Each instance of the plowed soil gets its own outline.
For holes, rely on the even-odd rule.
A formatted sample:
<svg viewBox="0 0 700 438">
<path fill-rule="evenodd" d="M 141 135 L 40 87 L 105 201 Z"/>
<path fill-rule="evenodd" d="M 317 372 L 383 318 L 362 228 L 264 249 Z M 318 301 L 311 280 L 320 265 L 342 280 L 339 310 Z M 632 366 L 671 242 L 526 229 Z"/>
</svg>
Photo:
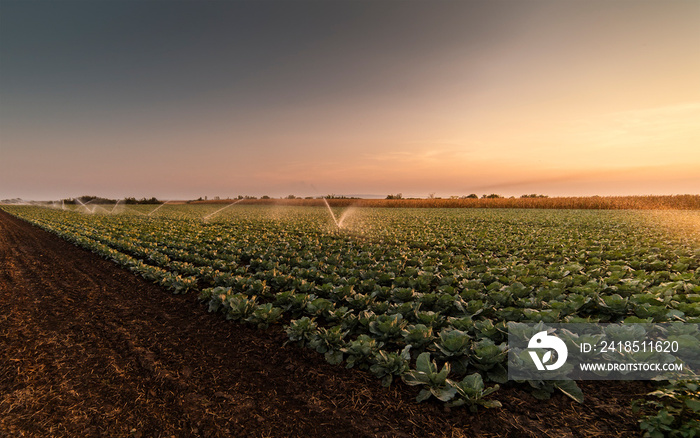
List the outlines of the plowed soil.
<svg viewBox="0 0 700 438">
<path fill-rule="evenodd" d="M 625 437 L 641 435 L 629 402 L 652 390 L 643 382 L 580 382 L 587 399 L 580 405 L 559 393 L 547 401 L 538 401 L 521 389 L 506 385 L 493 395 L 504 404 L 502 409 L 481 410 L 475 414 L 460 408 L 446 410 L 440 402 L 415 403 L 418 389 L 398 383 L 387 389 L 368 373 L 327 364 L 320 354 L 283 343 L 287 340 L 281 325 L 262 330 L 226 321 L 222 316 L 207 313 L 194 294 L 176 296 L 125 271 L 114 264 L 0 211 L 0 437 L 297 437 L 497 437 Z"/>
</svg>

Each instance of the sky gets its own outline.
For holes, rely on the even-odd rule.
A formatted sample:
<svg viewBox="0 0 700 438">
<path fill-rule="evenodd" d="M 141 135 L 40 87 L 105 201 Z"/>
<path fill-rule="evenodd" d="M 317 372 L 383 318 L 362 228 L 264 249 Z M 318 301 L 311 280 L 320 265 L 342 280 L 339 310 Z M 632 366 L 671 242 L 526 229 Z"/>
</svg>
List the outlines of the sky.
<svg viewBox="0 0 700 438">
<path fill-rule="evenodd" d="M 283 0 L 171 0 L 0 0 L 0 197 L 45 200 L 87 195 L 188 200 L 201 197 L 354 195 L 453 196 L 497 193 L 508 197 L 534 193 L 552 196 L 700 194 L 700 3 L 696 0 L 510 0 L 419 0 Z"/>
</svg>

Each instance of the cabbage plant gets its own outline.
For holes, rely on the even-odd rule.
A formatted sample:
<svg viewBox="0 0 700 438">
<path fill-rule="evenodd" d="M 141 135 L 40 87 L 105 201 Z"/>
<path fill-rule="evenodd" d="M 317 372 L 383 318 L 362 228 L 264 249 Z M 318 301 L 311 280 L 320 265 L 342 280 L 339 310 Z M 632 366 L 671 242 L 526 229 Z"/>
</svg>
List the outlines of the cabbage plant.
<svg viewBox="0 0 700 438">
<path fill-rule="evenodd" d="M 373 363 L 370 367 L 370 371 L 378 378 L 380 378 L 383 386 L 388 387 L 392 382 L 394 377 L 401 376 L 409 369 L 410 351 L 411 345 L 404 348 L 401 352 L 389 352 L 382 350 L 374 354 L 372 361 Z"/>
<path fill-rule="evenodd" d="M 378 353 L 384 344 L 365 334 L 361 334 L 354 340 L 347 343 L 345 347 L 340 350 L 347 355 L 346 362 L 346 367 L 351 368 L 357 365 L 361 369 L 369 369 L 373 356 Z"/>
<path fill-rule="evenodd" d="M 306 346 L 310 341 L 318 328 L 318 324 L 316 323 L 314 318 L 310 318 L 306 316 L 299 319 L 291 321 L 289 325 L 285 329 L 290 341 L 295 342 L 301 347 Z"/>
<path fill-rule="evenodd" d="M 448 401 L 452 399 L 457 391 L 449 382 L 447 378 L 450 371 L 450 366 L 447 362 L 439 372 L 435 360 L 431 360 L 429 352 L 424 352 L 419 355 L 416 362 L 416 369 L 408 371 L 402 375 L 403 381 L 412 386 L 423 385 L 416 399 L 417 402 L 421 402 L 433 396 L 442 401 Z"/>
<path fill-rule="evenodd" d="M 486 388 L 483 381 L 482 377 L 478 372 L 464 377 L 461 381 L 457 382 L 447 379 L 447 383 L 455 392 L 456 399 L 448 404 L 451 406 L 458 406 L 467 405 L 471 412 L 477 412 L 479 406 L 487 408 L 495 408 L 503 406 L 498 400 L 487 400 L 486 397 L 499 389 L 499 384 Z"/>
</svg>

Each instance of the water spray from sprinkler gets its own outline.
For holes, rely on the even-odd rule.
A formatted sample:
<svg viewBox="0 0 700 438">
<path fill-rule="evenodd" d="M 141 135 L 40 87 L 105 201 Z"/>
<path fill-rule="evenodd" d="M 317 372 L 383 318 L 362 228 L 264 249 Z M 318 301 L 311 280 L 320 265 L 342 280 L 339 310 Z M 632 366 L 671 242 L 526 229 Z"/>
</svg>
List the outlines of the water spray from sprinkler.
<svg viewBox="0 0 700 438">
<path fill-rule="evenodd" d="M 224 207 L 219 209 L 208 215 L 204 217 L 203 218 L 204 221 L 208 220 L 210 218 L 221 211 L 230 207 L 242 201 L 244 199 L 239 199 L 239 200 L 232 202 L 234 203 L 229 204 Z"/>
<path fill-rule="evenodd" d="M 88 208 L 86 204 L 81 201 L 77 198 L 75 198 L 75 201 L 79 203 L 85 210 L 87 213 L 91 214 L 94 212 Z"/>
<path fill-rule="evenodd" d="M 114 206 L 110 212 L 110 214 L 113 214 L 115 211 L 120 202 L 124 201 L 120 199 L 120 200 L 117 201 Z"/>
<path fill-rule="evenodd" d="M 326 198 L 323 198 L 323 200 L 337 228 L 341 228 L 341 225 L 337 219 L 328 202 Z"/>
<path fill-rule="evenodd" d="M 153 210 L 146 215 L 149 216 L 150 216 L 165 205 L 169 203 L 171 201 L 166 201 L 164 202 L 158 206 Z"/>
</svg>

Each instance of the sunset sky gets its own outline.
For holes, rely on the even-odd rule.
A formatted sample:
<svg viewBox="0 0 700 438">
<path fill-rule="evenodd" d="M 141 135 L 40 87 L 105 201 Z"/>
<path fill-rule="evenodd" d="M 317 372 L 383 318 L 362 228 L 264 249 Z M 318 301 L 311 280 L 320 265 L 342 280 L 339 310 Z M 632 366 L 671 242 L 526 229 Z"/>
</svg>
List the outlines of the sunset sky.
<svg viewBox="0 0 700 438">
<path fill-rule="evenodd" d="M 624 195 L 700 193 L 700 1 L 523 0 L 467 1 L 340 0 L 320 1 L 198 1 L 182 0 L 22 1 L 0 0 L 0 198 L 55 199 L 84 195 L 151 197 L 166 199 L 245 195 L 308 196 L 331 194 L 387 196 L 390 192 L 419 197 L 477 194 Z"/>
</svg>

